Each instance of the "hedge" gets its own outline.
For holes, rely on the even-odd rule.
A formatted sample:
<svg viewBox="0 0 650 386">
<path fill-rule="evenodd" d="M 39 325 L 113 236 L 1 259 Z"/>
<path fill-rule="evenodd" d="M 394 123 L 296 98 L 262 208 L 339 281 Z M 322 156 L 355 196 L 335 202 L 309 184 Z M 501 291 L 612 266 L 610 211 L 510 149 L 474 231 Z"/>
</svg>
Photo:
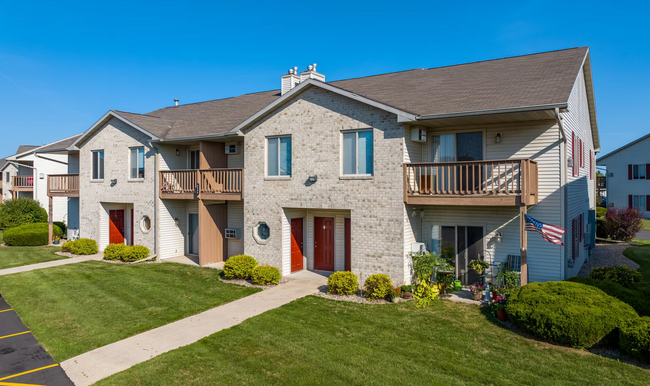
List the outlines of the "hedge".
<svg viewBox="0 0 650 386">
<path fill-rule="evenodd" d="M 366 297 L 370 299 L 385 299 L 390 293 L 392 289 L 392 283 L 390 277 L 384 274 L 373 274 L 367 278 L 364 285 L 366 293 Z"/>
<path fill-rule="evenodd" d="M 266 265 L 255 267 L 252 272 L 252 283 L 259 285 L 271 285 L 278 284 L 281 279 L 281 275 L 279 270 L 275 267 Z"/>
<path fill-rule="evenodd" d="M 603 267 L 593 268 L 590 274 L 590 278 L 598 280 L 603 280 L 617 283 L 629 288 L 642 281 L 643 281 L 643 276 L 640 272 L 631 269 L 625 266 L 610 266 L 608 267 Z"/>
<path fill-rule="evenodd" d="M 575 277 L 568 279 L 568 281 L 580 283 L 598 288 L 607 294 L 629 305 L 641 316 L 650 316 L 650 289 L 638 288 L 627 288 L 617 283 L 610 281 L 599 280 L 587 278 Z"/>
<path fill-rule="evenodd" d="M 643 317 L 624 322 L 620 329 L 620 348 L 623 353 L 631 355 L 640 360 L 646 362 L 650 362 L 650 317 Z"/>
<path fill-rule="evenodd" d="M 508 316 L 513 323 L 523 330 L 542 339 L 579 348 L 587 348 L 598 345 L 615 345 L 618 341 L 618 329 L 623 322 L 639 317 L 633 308 L 621 301 L 592 286 L 565 281 L 560 282 L 532 283 L 514 290 L 507 301 L 506 309 Z"/>
<path fill-rule="evenodd" d="M 4 233 L 3 237 L 6 245 L 9 246 L 37 246 L 48 245 L 51 240 L 49 240 L 49 227 L 47 223 L 39 223 L 37 224 L 27 224 L 7 229 Z M 53 236 L 62 236 L 63 234 L 59 226 L 53 225 Z"/>
<path fill-rule="evenodd" d="M 607 212 L 607 208 L 601 207 L 596 207 L 596 217 L 600 218 L 604 216 Z"/>
<path fill-rule="evenodd" d="M 330 275 L 328 279 L 328 294 L 345 295 L 351 295 L 355 294 L 358 290 L 359 284 L 356 275 L 351 272 L 345 271 L 339 271 Z"/>
<path fill-rule="evenodd" d="M 30 198 L 19 198 L 5 201 L 0 211 L 0 230 L 12 228 L 27 224 L 36 223 L 44 223 L 48 221 L 48 215 L 45 209 L 41 207 L 39 202 Z"/>
<path fill-rule="evenodd" d="M 52 223 L 57 226 L 61 229 L 63 234 L 65 235 L 67 230 L 66 224 L 62 222 L 58 222 L 56 221 Z"/>
<path fill-rule="evenodd" d="M 71 253 L 75 255 L 93 255 L 98 253 L 98 248 L 97 244 L 94 240 L 85 238 L 81 238 L 74 241 L 70 240 L 63 244 L 61 249 L 63 252 L 67 252 Z"/>
<path fill-rule="evenodd" d="M 150 252 L 148 248 L 144 246 L 140 245 L 129 246 L 124 244 L 110 244 L 105 248 L 104 253 L 104 259 L 109 260 L 120 260 L 126 262 L 131 262 L 141 260 L 145 258 L 149 257 Z"/>
<path fill-rule="evenodd" d="M 253 257 L 246 255 L 237 255 L 229 258 L 224 264 L 224 274 L 227 279 L 251 279 L 253 270 L 259 263 Z"/>
</svg>

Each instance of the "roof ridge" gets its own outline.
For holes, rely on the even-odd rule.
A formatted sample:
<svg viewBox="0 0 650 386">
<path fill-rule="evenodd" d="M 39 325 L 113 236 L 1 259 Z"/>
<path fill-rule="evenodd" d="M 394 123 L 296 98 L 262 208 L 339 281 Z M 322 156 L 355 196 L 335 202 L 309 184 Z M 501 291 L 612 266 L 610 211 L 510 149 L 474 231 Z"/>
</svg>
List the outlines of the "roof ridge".
<svg viewBox="0 0 650 386">
<path fill-rule="evenodd" d="M 164 107 L 151 111 L 151 112 L 175 108 L 206 103 L 211 102 L 237 98 L 240 97 L 250 95 L 260 94 L 272 92 L 280 92 L 280 89 L 275 89 L 271 90 L 248 93 L 222 98 L 213 99 L 205 101 L 195 102 L 184 104 L 177 106 L 170 106 Z"/>
</svg>

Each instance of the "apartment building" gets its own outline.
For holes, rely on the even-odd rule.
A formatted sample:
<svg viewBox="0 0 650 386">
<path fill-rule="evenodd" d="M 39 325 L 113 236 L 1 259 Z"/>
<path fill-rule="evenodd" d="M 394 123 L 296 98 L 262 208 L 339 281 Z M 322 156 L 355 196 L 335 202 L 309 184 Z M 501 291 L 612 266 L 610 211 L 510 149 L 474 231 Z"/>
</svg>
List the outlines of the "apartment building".
<svg viewBox="0 0 650 386">
<path fill-rule="evenodd" d="M 79 156 L 80 212 L 80 235 L 98 240 L 101 250 L 111 243 L 144 244 L 162 260 L 180 256 L 192 256 L 203 266 L 243 252 L 280 269 L 284 276 L 300 270 L 334 271 L 348 270 L 363 276 L 379 272 L 388 274 L 397 284 L 411 281 L 409 252 L 422 247 L 445 256 L 455 265 L 456 276 L 467 285 L 478 279 L 467 267 L 470 260 L 479 259 L 491 262 L 517 261 L 522 254 L 520 214 L 524 211 L 535 219 L 567 229 L 563 246 L 549 243 L 536 234 L 530 234 L 521 267 L 530 281 L 562 280 L 577 273 L 590 250 L 590 209 L 595 208 L 594 170 L 599 144 L 589 50 L 585 47 L 437 68 L 421 69 L 329 82 L 314 64 L 300 73 L 294 69 L 281 76 L 281 89 L 192 104 L 171 106 L 144 114 L 110 110 L 67 148 Z"/>
</svg>

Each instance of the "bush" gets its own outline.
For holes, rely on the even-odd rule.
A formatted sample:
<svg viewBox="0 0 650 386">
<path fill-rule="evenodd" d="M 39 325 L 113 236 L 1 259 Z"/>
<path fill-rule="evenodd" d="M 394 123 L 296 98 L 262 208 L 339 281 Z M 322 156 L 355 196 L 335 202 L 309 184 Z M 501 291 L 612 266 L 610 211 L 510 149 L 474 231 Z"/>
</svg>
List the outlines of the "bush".
<svg viewBox="0 0 650 386">
<path fill-rule="evenodd" d="M 351 272 L 345 271 L 339 271 L 330 275 L 328 279 L 328 294 L 345 295 L 352 295 L 356 293 L 358 289 L 358 281 L 356 275 Z"/>
<path fill-rule="evenodd" d="M 522 329 L 542 339 L 575 347 L 589 347 L 605 344 L 616 344 L 618 339 L 618 329 L 624 321 L 637 318 L 637 314 L 632 307 L 612 297 L 595 287 L 578 283 L 565 281 L 560 282 L 532 283 L 514 290 L 508 299 L 506 307 L 507 314 L 512 322 Z"/>
<path fill-rule="evenodd" d="M 53 222 L 53 224 L 57 226 L 61 229 L 63 234 L 65 235 L 67 230 L 65 223 L 61 222 Z"/>
<path fill-rule="evenodd" d="M 614 240 L 631 241 L 639 231 L 642 226 L 643 215 L 632 208 L 610 208 L 607 212 L 604 218 L 604 229 L 609 236 Z"/>
<path fill-rule="evenodd" d="M 598 288 L 607 294 L 629 305 L 641 316 L 650 316 L 650 289 L 640 288 L 627 288 L 616 282 L 591 279 L 587 278 L 574 277 L 567 280 L 573 282 L 580 283 Z"/>
<path fill-rule="evenodd" d="M 45 209 L 41 207 L 39 202 L 30 198 L 19 198 L 6 201 L 0 211 L 0 230 L 17 227 L 22 225 L 34 223 L 46 223 L 48 220 L 48 215 Z"/>
<path fill-rule="evenodd" d="M 76 255 L 93 255 L 98 253 L 98 247 L 96 241 L 91 239 L 85 238 L 81 238 L 76 240 L 72 246 L 70 252 Z"/>
<path fill-rule="evenodd" d="M 71 253 L 73 247 L 75 243 L 75 241 L 71 240 L 67 241 L 61 246 L 61 251 Z"/>
<path fill-rule="evenodd" d="M 607 212 L 607 208 L 599 207 L 597 207 L 596 210 L 596 217 L 599 218 L 604 217 Z"/>
<path fill-rule="evenodd" d="M 596 218 L 596 237 L 600 238 L 607 239 L 608 237 L 607 231 L 605 230 L 604 219 L 600 218 Z"/>
<path fill-rule="evenodd" d="M 633 286 L 634 284 L 639 283 L 644 279 L 641 273 L 635 270 L 630 269 L 624 266 L 610 266 L 608 267 L 603 267 L 593 268 L 590 274 L 590 278 L 592 279 L 609 281 L 617 283 L 629 288 Z"/>
<path fill-rule="evenodd" d="M 390 277 L 384 274 L 373 274 L 367 278 L 364 285 L 366 293 L 366 297 L 370 299 L 383 299 L 387 297 L 390 293 L 392 289 L 392 283 Z"/>
<path fill-rule="evenodd" d="M 7 229 L 4 233 L 4 240 L 7 246 L 38 246 L 47 245 L 50 243 L 49 236 L 49 227 L 47 223 L 40 223 L 36 224 L 27 224 Z M 62 231 L 58 226 L 54 225 L 53 228 L 53 236 L 62 236 Z"/>
<path fill-rule="evenodd" d="M 117 260 L 121 260 L 127 250 L 128 246 L 124 244 L 109 244 L 104 251 L 104 259 L 113 261 Z"/>
<path fill-rule="evenodd" d="M 224 264 L 224 274 L 227 279 L 251 279 L 253 269 L 259 264 L 253 257 L 246 255 L 237 255 L 229 258 Z"/>
<path fill-rule="evenodd" d="M 281 276 L 279 269 L 275 267 L 266 265 L 255 267 L 252 271 L 252 283 L 259 285 L 268 285 L 277 284 L 280 282 Z"/>
<path fill-rule="evenodd" d="M 148 248 L 144 246 L 140 245 L 135 245 L 133 246 L 127 246 L 123 251 L 122 255 L 120 259 L 125 262 L 131 262 L 141 260 L 149 257 L 150 252 Z"/>
<path fill-rule="evenodd" d="M 620 348 L 623 353 L 631 355 L 640 360 L 646 362 L 650 362 L 650 317 L 643 317 L 624 322 L 620 329 Z"/>
</svg>

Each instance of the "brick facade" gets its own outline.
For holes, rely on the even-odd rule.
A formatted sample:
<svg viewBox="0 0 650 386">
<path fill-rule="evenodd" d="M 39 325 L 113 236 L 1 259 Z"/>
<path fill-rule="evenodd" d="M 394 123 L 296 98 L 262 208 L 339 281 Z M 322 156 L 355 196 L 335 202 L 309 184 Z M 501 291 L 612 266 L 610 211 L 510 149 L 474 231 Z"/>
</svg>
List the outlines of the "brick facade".
<svg viewBox="0 0 650 386">
<path fill-rule="evenodd" d="M 273 265 L 281 269 L 284 256 L 282 238 L 284 208 L 332 209 L 349 210 L 351 218 L 351 270 L 358 275 L 363 272 L 364 278 L 373 273 L 384 273 L 390 275 L 394 284 L 403 283 L 405 275 L 403 177 L 402 173 L 404 130 L 395 115 L 325 90 L 315 87 L 307 90 L 250 128 L 246 130 L 245 151 L 244 233 L 245 253 L 254 256 L 263 264 Z M 372 178 L 347 179 L 341 178 L 341 130 L 373 128 L 374 174 Z M 292 135 L 292 175 L 290 179 L 276 180 L 265 178 L 265 161 L 266 136 Z M 271 236 L 266 244 L 259 244 L 251 235 L 256 224 L 265 221 L 271 227 Z M 310 175 L 318 175 L 318 181 L 311 185 L 308 180 Z"/>
</svg>

